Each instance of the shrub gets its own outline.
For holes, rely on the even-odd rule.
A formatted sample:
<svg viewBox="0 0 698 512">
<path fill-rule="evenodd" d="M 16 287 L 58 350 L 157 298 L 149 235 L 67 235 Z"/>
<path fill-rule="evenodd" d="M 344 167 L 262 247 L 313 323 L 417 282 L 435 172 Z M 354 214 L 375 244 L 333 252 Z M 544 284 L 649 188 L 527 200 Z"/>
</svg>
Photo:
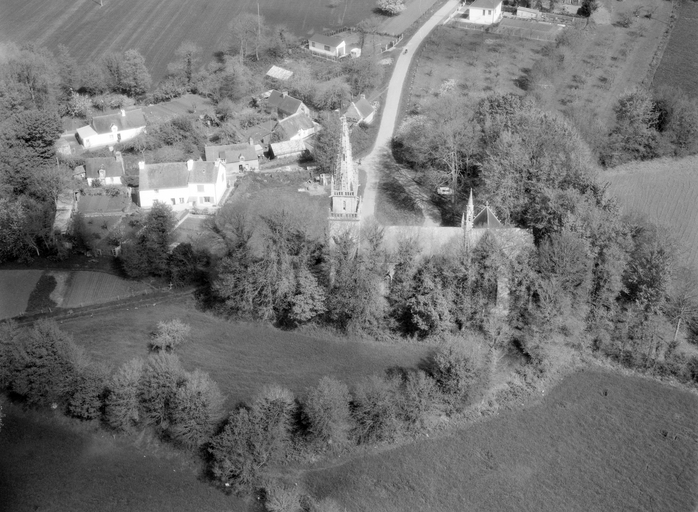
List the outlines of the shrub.
<svg viewBox="0 0 698 512">
<path fill-rule="evenodd" d="M 421 370 L 415 371 L 407 372 L 401 385 L 400 417 L 405 424 L 411 429 L 417 429 L 424 428 L 427 417 L 434 409 L 439 396 L 439 392 L 435 380 Z"/>
<path fill-rule="evenodd" d="M 445 347 L 439 350 L 433 357 L 431 367 L 431 373 L 439 388 L 444 394 L 456 400 L 466 400 L 470 389 L 476 378 L 476 368 L 471 356 L 461 343 L 451 342 Z"/>
<path fill-rule="evenodd" d="M 70 390 L 68 394 L 67 413 L 71 416 L 85 420 L 92 420 L 100 417 L 107 380 L 107 373 L 104 368 L 87 359 L 81 352 L 79 354 L 74 377 L 70 385 Z"/>
<path fill-rule="evenodd" d="M 185 376 L 185 373 L 177 356 L 173 354 L 160 353 L 150 356 L 147 360 L 139 384 L 139 398 L 144 414 L 144 419 L 151 424 L 166 430 L 168 426 L 168 412 L 169 406 Z"/>
<path fill-rule="evenodd" d="M 393 16 L 398 14 L 404 10 L 405 6 L 402 0 L 378 0 L 377 5 L 378 9 L 382 12 L 388 15 Z"/>
<path fill-rule="evenodd" d="M 9 384 L 10 372 L 13 365 L 12 357 L 14 344 L 18 342 L 19 338 L 19 334 L 16 323 L 12 320 L 8 320 L 0 323 L 0 389 L 4 389 Z"/>
<path fill-rule="evenodd" d="M 150 344 L 151 350 L 156 351 L 172 352 L 175 348 L 188 340 L 191 331 L 191 327 L 177 319 L 158 323 L 158 329 Z"/>
<path fill-rule="evenodd" d="M 340 447 L 348 443 L 351 426 L 351 419 L 349 407 L 350 396 L 348 388 L 344 383 L 329 377 L 323 377 L 315 388 L 311 389 L 303 405 L 303 414 L 311 439 Z"/>
<path fill-rule="evenodd" d="M 355 435 L 359 443 L 374 443 L 394 440 L 399 430 L 399 426 L 395 401 L 396 395 L 394 380 L 387 380 L 377 376 L 370 376 L 356 387 L 352 404 L 352 412 L 355 422 Z"/>
<path fill-rule="evenodd" d="M 69 335 L 60 331 L 54 320 L 39 320 L 31 331 L 14 346 L 11 356 L 12 364 L 9 377 L 10 389 L 25 398 L 28 403 L 35 405 L 58 402 L 64 399 L 70 387 L 74 374 L 73 362 L 76 358 L 77 348 Z"/>
<path fill-rule="evenodd" d="M 168 429 L 168 433 L 172 439 L 190 448 L 198 447 L 207 441 L 213 430 L 215 423 L 219 418 L 224 399 L 217 384 L 210 378 L 208 374 L 197 369 L 192 373 L 186 375 L 186 382 L 178 388 L 169 405 L 170 420 Z"/>
<path fill-rule="evenodd" d="M 270 512 L 299 512 L 301 510 L 301 494 L 297 486 L 289 486 L 278 483 L 269 484 L 264 488 L 265 494 L 265 508 Z"/>
<path fill-rule="evenodd" d="M 260 431 L 260 435 L 257 448 L 264 460 L 277 461 L 285 457 L 290 446 L 292 421 L 295 410 L 295 403 L 293 394 L 288 390 L 277 385 L 264 386 L 262 391 L 253 402 L 252 408 L 253 418 Z"/>
<path fill-rule="evenodd" d="M 142 359 L 138 358 L 125 363 L 112 377 L 108 386 L 109 392 L 105 401 L 105 419 L 108 425 L 117 430 L 128 431 L 140 422 L 139 402 L 139 383 L 143 375 L 144 363 Z"/>
</svg>

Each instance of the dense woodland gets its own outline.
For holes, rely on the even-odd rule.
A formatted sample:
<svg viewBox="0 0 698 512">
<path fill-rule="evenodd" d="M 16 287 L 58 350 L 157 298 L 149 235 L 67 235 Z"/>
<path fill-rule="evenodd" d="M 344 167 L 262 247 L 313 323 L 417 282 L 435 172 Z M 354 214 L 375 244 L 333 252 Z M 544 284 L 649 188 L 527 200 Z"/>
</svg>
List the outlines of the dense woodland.
<svg viewBox="0 0 698 512">
<path fill-rule="evenodd" d="M 209 226 L 224 248 L 221 253 L 183 243 L 168 255 L 172 218 L 168 206 L 156 206 L 141 221 L 145 227 L 124 248 L 122 262 L 126 274 L 137 279 L 152 274 L 179 286 L 195 284 L 200 305 L 228 318 L 260 320 L 289 330 L 310 323 L 348 334 L 398 341 L 429 340 L 442 346 L 423 370 L 398 369 L 371 378 L 354 389 L 327 377 L 300 398 L 273 384 L 221 420 L 221 390 L 203 371 L 184 372 L 175 351 L 187 339 L 187 326 L 175 321 L 161 324 L 152 339 L 148 359 L 135 359 L 113 373 L 90 360 L 54 322 L 40 321 L 29 331 L 4 323 L 0 349 L 0 385 L 32 405 L 58 404 L 72 417 L 101 420 L 117 432 L 150 427 L 164 439 L 202 454 L 214 482 L 242 493 L 267 484 L 267 503 L 294 499 L 308 510 L 332 509 L 263 479 L 270 466 L 345 452 L 355 446 L 390 442 L 424 432 L 434 414 L 457 418 L 487 393 L 497 365 L 504 358 L 515 358 L 517 380 L 490 398 L 490 413 L 526 395 L 527 389 L 558 366 L 561 352 L 572 351 L 696 385 L 698 381 L 698 358 L 680 349 L 682 339 L 698 344 L 698 281 L 693 270 L 681 266 L 681 246 L 668 229 L 638 217 L 621 217 L 616 202 L 601 185 L 599 165 L 695 152 L 698 112 L 695 100 L 664 91 L 631 90 L 615 107 L 616 119 L 603 141 L 590 137 L 579 120 L 540 109 L 534 96 L 490 95 L 471 108 L 456 96 L 442 95 L 424 112 L 410 112 L 393 142 L 395 158 L 417 170 L 426 184 L 448 184 L 461 193 L 472 186 L 482 202 L 488 200 L 504 223 L 531 230 L 536 244 L 513 259 L 489 236 L 474 248 L 463 247 L 427 258 L 407 241 L 394 253 L 384 251 L 380 225 L 364 228 L 361 243 L 346 235 L 330 241 L 310 236 L 301 211 L 278 208 L 253 221 L 244 202 L 224 206 Z M 0 261 L 53 254 L 50 229 L 53 202 L 68 180 L 67 163 L 56 162 L 53 144 L 62 130 L 61 115 L 82 115 L 134 101 L 156 101 L 192 91 L 216 100 L 222 137 L 236 138 L 230 122 L 255 124 L 260 114 L 247 98 L 263 89 L 254 64 L 269 56 L 283 56 L 297 42 L 281 31 L 248 32 L 232 26 L 231 48 L 218 59 L 202 67 L 198 47 L 183 45 L 168 77 L 153 89 L 145 64 L 136 50 L 106 57 L 102 62 L 78 66 L 62 48 L 54 56 L 42 48 L 6 46 L 0 65 L 0 236 L 11 241 L 0 248 Z M 314 69 L 298 62 L 289 91 L 318 110 L 334 109 L 349 95 L 375 86 L 382 77 L 368 60 Z M 155 128 L 123 151 L 138 151 L 183 158 L 196 153 L 204 139 L 192 122 L 177 120 Z M 336 118 L 323 113 L 327 129 L 319 139 L 318 164 L 331 170 L 337 142 Z M 495 306 L 500 276 L 509 277 L 509 307 L 504 316 Z M 451 208 L 459 218 L 458 201 Z"/>
</svg>

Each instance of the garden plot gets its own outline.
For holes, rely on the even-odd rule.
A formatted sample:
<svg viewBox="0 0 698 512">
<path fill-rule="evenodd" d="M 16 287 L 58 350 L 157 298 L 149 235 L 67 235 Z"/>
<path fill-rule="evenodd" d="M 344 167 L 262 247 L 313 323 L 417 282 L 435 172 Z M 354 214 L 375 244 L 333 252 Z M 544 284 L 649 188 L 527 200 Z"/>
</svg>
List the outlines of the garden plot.
<svg viewBox="0 0 698 512">
<path fill-rule="evenodd" d="M 61 307 L 66 308 L 72 308 L 122 299 L 126 297 L 142 293 L 151 289 L 147 284 L 136 281 L 129 281 L 107 273 L 84 271 L 77 271 L 72 273 Z"/>
</svg>

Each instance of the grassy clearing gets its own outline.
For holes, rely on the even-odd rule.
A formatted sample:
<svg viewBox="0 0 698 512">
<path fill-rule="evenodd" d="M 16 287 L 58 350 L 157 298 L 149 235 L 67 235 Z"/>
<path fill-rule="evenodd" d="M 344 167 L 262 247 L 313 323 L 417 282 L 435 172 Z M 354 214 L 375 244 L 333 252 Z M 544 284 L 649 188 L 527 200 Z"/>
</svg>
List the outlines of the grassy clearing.
<svg viewBox="0 0 698 512">
<path fill-rule="evenodd" d="M 587 370 L 567 378 L 538 405 L 473 425 L 448 437 L 421 441 L 415 444 L 358 459 L 337 467 L 306 473 L 306 483 L 316 496 L 335 499 L 348 510 L 379 512 L 412 510 L 447 511 L 466 510 L 489 511 L 584 511 L 657 510 L 690 511 L 698 504 L 698 438 L 694 429 L 698 419 L 698 396 L 645 379 Z"/>
<path fill-rule="evenodd" d="M 618 197 L 623 213 L 643 213 L 653 222 L 671 228 L 686 250 L 686 254 L 681 259 L 683 263 L 691 265 L 698 271 L 698 200 L 698 155 L 677 160 L 669 159 L 624 164 L 600 175 L 601 181 L 609 182 L 609 192 Z"/>
<path fill-rule="evenodd" d="M 84 424 L 52 414 L 20 410 L 17 406 L 7 404 L 2 407 L 6 415 L 0 437 L 0 510 L 17 512 L 47 510 L 58 512 L 126 511 L 147 512 L 158 510 L 181 511 L 237 511 L 254 510 L 238 499 L 224 494 L 197 478 L 198 467 L 173 449 L 149 442 L 142 437 L 113 437 L 92 424 Z"/>
<path fill-rule="evenodd" d="M 0 4 L 0 33 L 4 39 L 22 43 L 31 42 L 54 50 L 60 44 L 65 44 L 78 62 L 84 63 L 96 60 L 110 52 L 136 48 L 144 55 L 148 68 L 157 80 L 166 74 L 167 64 L 174 60 L 174 52 L 183 41 L 192 41 L 202 47 L 205 62 L 211 61 L 214 53 L 228 45 L 228 24 L 235 16 L 243 12 L 257 13 L 257 2 L 253 0 L 210 0 L 204 3 L 185 0 L 146 0 L 126 3 L 114 0 L 104 0 L 102 8 L 96 0 L 55 0 L 43 5 L 22 0 L 3 0 Z M 360 20 L 370 16 L 375 4 L 375 0 L 361 0 L 349 2 L 330 2 L 319 4 L 307 0 L 280 3 L 269 0 L 261 0 L 259 4 L 261 14 L 269 24 L 284 24 L 302 37 L 322 28 L 356 24 Z"/>
<path fill-rule="evenodd" d="M 42 270 L 0 270 L 0 320 L 16 316 L 26 311 L 29 298 L 43 272 Z"/>
<path fill-rule="evenodd" d="M 698 2 L 685 0 L 681 4 L 678 11 L 678 19 L 670 37 L 668 44 L 665 50 L 654 78 L 654 86 L 660 86 L 664 85 L 683 88 L 687 94 L 698 98 L 698 61 L 696 57 L 698 50 L 698 39 L 696 35 L 698 31 Z"/>
<path fill-rule="evenodd" d="M 154 307 L 115 311 L 96 316 L 64 321 L 61 327 L 74 335 L 77 342 L 87 348 L 90 353 L 101 361 L 119 365 L 137 356 L 146 356 L 149 334 L 155 330 L 158 322 L 178 318 L 192 327 L 192 340 L 177 350 L 185 367 L 189 371 L 197 367 L 208 372 L 228 397 L 226 406 L 231 407 L 238 402 L 250 400 L 265 384 L 276 383 L 287 387 L 295 393 L 301 393 L 308 387 L 316 384 L 322 376 L 330 375 L 351 384 L 366 376 L 382 373 L 386 368 L 396 365 L 413 367 L 427 357 L 432 348 L 422 345 L 396 345 L 333 339 L 321 339 L 252 324 L 231 323 L 196 310 L 192 301 L 178 303 L 160 304 Z"/>
<path fill-rule="evenodd" d="M 100 272 L 75 271 L 70 278 L 62 301 L 60 305 L 64 308 L 71 308 L 111 301 L 150 289 L 146 284 L 139 282 L 126 280 L 113 275 Z"/>
<path fill-rule="evenodd" d="M 416 105 L 422 106 L 431 99 L 439 95 L 447 82 L 452 80 L 456 91 L 469 97 L 474 106 L 479 99 L 495 91 L 499 93 L 522 92 L 517 81 L 533 63 L 537 57 L 537 53 L 545 43 L 538 41 L 524 40 L 476 31 L 469 31 L 450 25 L 437 27 L 422 45 L 409 94 L 409 99 L 406 104 L 408 109 Z"/>
</svg>

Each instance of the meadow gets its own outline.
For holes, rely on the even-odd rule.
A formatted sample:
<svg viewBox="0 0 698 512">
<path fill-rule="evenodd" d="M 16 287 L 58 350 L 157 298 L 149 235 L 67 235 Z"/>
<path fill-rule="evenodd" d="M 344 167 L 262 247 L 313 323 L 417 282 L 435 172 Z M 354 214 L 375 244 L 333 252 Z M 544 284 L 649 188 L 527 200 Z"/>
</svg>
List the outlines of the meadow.
<svg viewBox="0 0 698 512">
<path fill-rule="evenodd" d="M 151 74 L 157 79 L 164 77 L 168 63 L 174 60 L 174 52 L 183 41 L 191 40 L 203 48 L 204 61 L 210 61 L 215 52 L 227 47 L 227 26 L 234 17 L 245 12 L 256 13 L 258 4 L 261 14 L 269 24 L 282 24 L 303 38 L 323 28 L 353 25 L 370 16 L 375 4 L 375 0 L 295 0 L 290 2 L 243 0 L 209 0 L 202 2 L 183 0 L 143 0 L 138 2 L 119 0 L 104 0 L 101 8 L 99 0 L 52 0 L 48 2 L 28 2 L 24 0 L 3 0 L 0 4 L 0 41 L 30 42 L 54 50 L 60 44 L 67 46 L 71 53 L 81 64 L 97 59 L 110 52 L 136 48 L 143 54 Z"/>
<path fill-rule="evenodd" d="M 84 346 L 96 360 L 117 366 L 135 357 L 146 357 L 148 353 L 148 342 L 159 321 L 179 319 L 191 326 L 191 340 L 177 351 L 187 371 L 199 368 L 209 373 L 227 397 L 226 408 L 232 408 L 237 402 L 248 401 L 267 384 L 275 383 L 286 387 L 295 393 L 301 393 L 318 382 L 322 376 L 333 376 L 352 385 L 367 376 L 381 373 L 393 366 L 415 367 L 430 355 L 432 347 L 421 344 L 391 344 L 336 338 L 324 333 L 309 335 L 280 330 L 261 325 L 226 321 L 197 310 L 192 299 L 171 303 L 161 303 L 154 306 L 121 308 L 90 317 L 63 320 L 61 328 L 72 334 L 78 344 Z"/>
<path fill-rule="evenodd" d="M 5 416 L 0 436 L 0 510 L 16 512 L 50 511 L 57 512 L 130 511 L 135 512 L 168 511 L 237 512 L 257 510 L 235 497 L 226 495 L 199 478 L 199 466 L 186 455 L 143 436 L 113 436 L 96 425 L 67 419 L 58 413 L 24 411 L 18 406 L 7 403 L 2 406 Z"/>
<path fill-rule="evenodd" d="M 678 19 L 674 28 L 655 75 L 653 85 L 657 87 L 665 86 L 679 87 L 684 89 L 686 93 L 694 97 L 698 97 L 698 60 L 695 56 L 698 52 L 698 9 L 698 2 L 687 0 L 683 0 L 678 11 Z"/>
<path fill-rule="evenodd" d="M 26 310 L 30 296 L 44 271 L 27 269 L 25 270 L 6 270 L 0 271 L 0 320 L 11 318 L 20 314 Z"/>
<path fill-rule="evenodd" d="M 639 213 L 645 215 L 650 221 L 670 228 L 684 247 L 687 253 L 681 255 L 681 262 L 690 265 L 698 271 L 698 168 L 698 155 L 676 160 L 666 159 L 644 162 L 633 162 L 615 168 L 600 175 L 600 181 L 609 183 L 608 192 L 617 197 L 623 213 Z"/>
<path fill-rule="evenodd" d="M 598 371 L 584 371 L 569 377 L 550 390 L 539 404 L 472 425 L 445 437 L 430 439 L 355 459 L 337 466 L 306 471 L 304 479 L 308 488 L 318 498 L 330 497 L 351 512 L 401 512 L 407 510 L 422 510 L 450 512 L 458 510 L 556 512 L 563 511 L 692 511 L 698 504 L 698 436 L 694 428 L 698 421 L 698 395 L 645 379 Z"/>
</svg>

